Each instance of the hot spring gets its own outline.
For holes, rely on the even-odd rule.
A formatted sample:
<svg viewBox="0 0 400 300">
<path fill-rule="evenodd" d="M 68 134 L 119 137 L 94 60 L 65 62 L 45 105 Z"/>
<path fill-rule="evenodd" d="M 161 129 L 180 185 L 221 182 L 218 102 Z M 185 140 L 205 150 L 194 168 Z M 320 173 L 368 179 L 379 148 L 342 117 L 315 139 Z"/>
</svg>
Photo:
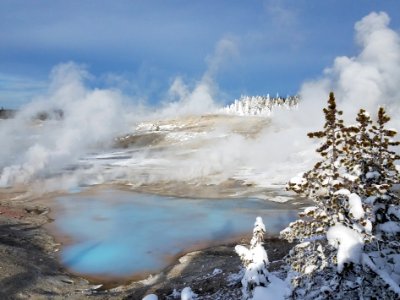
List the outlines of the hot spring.
<svg viewBox="0 0 400 300">
<path fill-rule="evenodd" d="M 160 271 L 173 262 L 177 255 L 187 251 L 207 247 L 207 245 L 222 243 L 228 240 L 251 232 L 256 216 L 262 216 L 268 233 L 276 234 L 297 217 L 297 210 L 289 205 L 253 198 L 231 199 L 198 199 L 178 198 L 110 189 L 91 193 L 76 193 L 57 198 L 56 219 L 54 223 L 56 238 L 66 241 L 61 251 L 61 262 L 75 273 L 96 277 L 119 278 Z"/>
</svg>

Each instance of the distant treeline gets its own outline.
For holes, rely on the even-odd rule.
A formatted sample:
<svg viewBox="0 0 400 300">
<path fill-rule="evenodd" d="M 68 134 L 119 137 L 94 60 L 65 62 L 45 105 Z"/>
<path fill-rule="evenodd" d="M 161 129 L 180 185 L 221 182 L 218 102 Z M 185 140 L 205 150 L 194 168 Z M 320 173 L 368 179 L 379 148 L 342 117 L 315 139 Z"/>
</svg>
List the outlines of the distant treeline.
<svg viewBox="0 0 400 300">
<path fill-rule="evenodd" d="M 293 96 L 288 96 L 285 98 L 281 97 L 278 95 L 275 97 L 270 97 L 268 93 L 266 96 L 246 96 L 242 95 L 239 100 L 237 99 L 231 104 L 222 109 L 222 111 L 229 114 L 244 115 L 262 115 L 269 116 L 274 109 L 280 108 L 289 109 L 296 109 L 301 98 L 297 95 Z"/>
<path fill-rule="evenodd" d="M 12 109 L 4 109 L 2 106 L 0 109 L 0 119 L 6 119 L 13 118 L 15 115 L 17 111 Z"/>
<path fill-rule="evenodd" d="M 51 119 L 56 120 L 60 120 L 64 118 L 64 114 L 63 110 L 59 109 L 51 109 L 53 110 L 45 111 L 41 111 L 32 116 L 32 119 L 35 120 L 45 121 Z M 0 119 L 7 119 L 14 118 L 18 110 L 0 108 Z"/>
</svg>

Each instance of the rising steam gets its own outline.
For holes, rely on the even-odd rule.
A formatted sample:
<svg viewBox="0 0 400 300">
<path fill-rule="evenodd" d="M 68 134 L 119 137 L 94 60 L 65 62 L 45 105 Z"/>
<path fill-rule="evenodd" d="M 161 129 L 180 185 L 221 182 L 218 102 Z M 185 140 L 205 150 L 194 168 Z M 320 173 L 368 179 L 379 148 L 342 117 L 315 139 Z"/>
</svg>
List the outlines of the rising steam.
<svg viewBox="0 0 400 300">
<path fill-rule="evenodd" d="M 169 97 L 159 109 L 150 108 L 140 109 L 134 105 L 134 101 L 116 89 L 90 89 L 86 83 L 90 75 L 84 67 L 71 63 L 56 66 L 51 73 L 47 93 L 34 99 L 19 112 L 15 119 L 2 121 L 0 125 L 0 138 L 2 142 L 0 149 L 0 187 L 11 186 L 45 179 L 56 188 L 67 188 L 81 183 L 84 177 L 87 183 L 89 177 L 96 177 L 96 182 L 106 181 L 110 178 L 130 178 L 135 181 L 135 168 L 117 169 L 118 174 L 106 175 L 101 168 L 93 167 L 89 170 L 76 167 L 83 155 L 93 152 L 103 151 L 109 147 L 115 137 L 123 133 L 132 132 L 136 123 L 143 120 L 171 118 L 184 115 L 214 113 L 219 106 L 217 100 L 220 93 L 216 84 L 216 74 L 227 58 L 238 55 L 234 40 L 224 39 L 218 43 L 214 55 L 207 59 L 208 68 L 200 80 L 189 86 L 182 77 L 175 78 L 169 90 Z M 353 57 L 337 57 L 331 66 L 325 69 L 319 79 L 305 82 L 300 89 L 302 101 L 297 111 L 276 111 L 271 120 L 271 124 L 255 137 L 245 137 L 219 125 L 211 134 L 213 142 L 204 144 L 183 159 L 171 149 L 157 154 L 164 161 L 167 172 L 163 174 L 148 174 L 148 180 L 185 180 L 218 174 L 220 180 L 235 177 L 265 185 L 285 182 L 292 176 L 310 166 L 313 161 L 313 147 L 306 137 L 307 131 L 319 129 L 323 118 L 321 111 L 331 90 L 335 92 L 340 108 L 344 110 L 347 122 L 353 122 L 358 108 L 366 108 L 373 116 L 379 105 L 385 105 L 393 119 L 393 125 L 400 129 L 399 109 L 400 89 L 400 38 L 397 32 L 389 28 L 389 15 L 373 12 L 355 24 L 355 39 L 360 48 L 359 54 Z M 143 152 L 135 154 L 140 161 L 155 157 Z M 48 118 L 44 123 L 34 116 L 46 111 Z"/>
</svg>

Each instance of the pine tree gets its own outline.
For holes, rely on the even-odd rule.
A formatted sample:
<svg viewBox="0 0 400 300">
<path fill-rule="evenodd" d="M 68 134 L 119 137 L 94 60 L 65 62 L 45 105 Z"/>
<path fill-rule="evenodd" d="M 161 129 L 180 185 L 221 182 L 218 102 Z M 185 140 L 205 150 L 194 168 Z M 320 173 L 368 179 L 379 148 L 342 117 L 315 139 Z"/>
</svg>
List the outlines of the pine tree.
<svg viewBox="0 0 400 300">
<path fill-rule="evenodd" d="M 372 229 L 372 238 L 368 240 L 364 247 L 363 274 L 363 278 L 365 282 L 361 287 L 364 296 L 377 296 L 384 297 L 388 299 L 397 299 L 400 295 L 400 280 L 393 280 L 400 277 L 400 271 L 398 265 L 400 262 L 400 205 L 399 197 L 392 190 L 393 185 L 400 183 L 400 177 L 394 162 L 400 158 L 393 149 L 400 144 L 399 142 L 391 140 L 397 135 L 395 130 L 386 128 L 387 124 L 390 120 L 383 107 L 379 107 L 376 124 L 372 124 L 366 133 L 369 141 L 365 143 L 364 167 L 360 176 L 360 194 L 364 195 L 363 201 Z"/>
<path fill-rule="evenodd" d="M 387 129 L 386 126 L 390 119 L 382 106 L 378 111 L 378 117 L 375 125 L 373 124 L 369 116 L 364 110 L 360 110 L 357 116 L 358 127 L 355 131 L 356 141 L 348 147 L 353 150 L 348 154 L 347 165 L 351 172 L 358 177 L 357 184 L 354 188 L 360 196 L 365 198 L 364 205 L 372 224 L 375 235 L 378 229 L 378 224 L 382 224 L 391 219 L 389 211 L 391 206 L 399 206 L 399 197 L 391 191 L 394 184 L 400 183 L 400 176 L 395 164 L 395 161 L 400 159 L 400 156 L 395 153 L 392 149 L 400 144 L 398 141 L 391 140 L 398 133 L 393 129 Z"/>
<path fill-rule="evenodd" d="M 288 188 L 298 193 L 304 194 L 313 197 L 328 197 L 341 188 L 342 184 L 339 180 L 339 175 L 338 171 L 340 167 L 340 159 L 343 154 L 343 147 L 345 140 L 343 130 L 344 129 L 343 120 L 339 118 L 343 112 L 337 109 L 336 102 L 333 92 L 329 93 L 328 107 L 323 109 L 325 119 L 324 130 L 308 133 L 309 138 L 318 138 L 324 140 L 321 146 L 316 150 L 323 159 L 315 165 L 313 169 L 303 175 L 300 182 L 293 181 L 289 182 Z"/>
<path fill-rule="evenodd" d="M 390 148 L 400 145 L 400 142 L 391 140 L 398 133 L 393 129 L 386 129 L 385 126 L 390 121 L 390 117 L 386 113 L 383 107 L 379 107 L 377 124 L 372 126 L 370 131 L 373 136 L 373 156 L 372 158 L 374 162 L 372 169 L 366 175 L 369 180 L 369 188 L 371 188 L 367 191 L 371 193 L 376 192 L 383 194 L 389 192 L 392 186 L 399 183 L 399 173 L 395 165 L 395 161 L 400 159 L 400 156 Z"/>
<path fill-rule="evenodd" d="M 309 197 L 315 202 L 315 206 L 307 208 L 300 215 L 301 219 L 294 222 L 281 232 L 281 236 L 290 241 L 296 240 L 301 242 L 292 249 L 287 259 L 292 270 L 296 272 L 292 277 L 293 290 L 292 297 L 296 299 L 317 299 L 319 294 L 322 299 L 332 294 L 338 289 L 343 288 L 340 280 L 341 276 L 336 274 L 335 261 L 335 248 L 327 243 L 326 232 L 338 222 L 344 218 L 347 197 L 340 192 L 344 185 L 344 179 L 340 174 L 344 160 L 346 135 L 343 120 L 339 118 L 343 113 L 337 108 L 334 94 L 330 93 L 327 107 L 323 110 L 325 117 L 325 122 L 323 130 L 309 133 L 308 137 L 323 139 L 317 150 L 322 159 L 314 165 L 313 169 L 290 181 L 288 185 L 288 189 Z M 327 286 L 329 288 L 321 295 L 320 286 Z"/>
<path fill-rule="evenodd" d="M 379 109 L 377 125 L 373 125 L 367 112 L 360 110 L 357 116 L 357 125 L 345 127 L 339 117 L 342 113 L 337 110 L 334 97 L 331 92 L 328 102 L 328 107 L 324 109 L 325 119 L 324 130 L 310 133 L 308 137 L 324 139 L 317 151 L 323 159 L 310 171 L 290 181 L 287 188 L 311 197 L 316 205 L 305 210 L 299 215 L 303 218 L 290 224 L 288 228 L 281 232 L 282 236 L 290 241 L 297 240 L 301 242 L 290 251 L 287 260 L 294 272 L 291 276 L 293 287 L 292 298 L 304 299 L 379 298 L 396 299 L 400 294 L 399 282 L 392 278 L 400 278 L 400 269 L 395 265 L 400 263 L 400 244 L 398 240 L 400 233 L 400 216 L 399 199 L 391 190 L 392 186 L 399 183 L 399 174 L 394 163 L 400 157 L 390 148 L 400 144 L 391 140 L 396 131 L 384 127 L 390 119 L 383 109 Z"/>
<path fill-rule="evenodd" d="M 342 203 L 346 206 L 345 210 L 349 213 L 350 222 L 344 222 L 350 227 L 357 227 L 357 230 L 362 233 L 364 241 L 371 241 L 372 226 L 371 221 L 372 206 L 364 201 L 367 193 L 366 188 L 368 184 L 368 174 L 373 163 L 373 142 L 371 133 L 370 133 L 372 121 L 370 115 L 364 109 L 360 109 L 356 118 L 357 124 L 343 128 L 345 135 L 345 145 L 344 150 L 345 154 L 342 161 L 345 173 L 342 175 L 344 179 L 344 185 L 349 192 L 352 198 L 348 197 L 347 203 Z M 361 211 L 362 216 L 356 216 L 351 203 L 356 197 Z"/>
<path fill-rule="evenodd" d="M 321 160 L 314 165 L 313 169 L 303 174 L 302 177 L 296 177 L 289 182 L 287 188 L 295 192 L 309 197 L 314 200 L 316 206 L 309 208 L 299 216 L 305 217 L 289 225 L 289 229 L 281 233 L 285 238 L 291 241 L 294 239 L 302 240 L 323 234 L 339 220 L 339 216 L 335 213 L 343 208 L 343 200 L 337 192 L 344 187 L 344 181 L 339 172 L 343 162 L 345 143 L 345 128 L 341 119 L 342 111 L 338 110 L 336 105 L 336 101 L 333 93 L 329 93 L 328 106 L 323 109 L 325 119 L 324 130 L 308 133 L 308 137 L 323 139 L 323 141 L 316 151 L 321 156 Z"/>
<path fill-rule="evenodd" d="M 242 280 L 242 289 L 243 299 L 248 299 L 252 298 L 253 293 L 256 287 L 265 287 L 271 282 L 268 278 L 269 274 L 267 267 L 269 263 L 267 253 L 263 247 L 264 241 L 264 236 L 266 232 L 265 226 L 261 217 L 257 217 L 254 225 L 253 236 L 251 240 L 249 249 L 240 245 L 235 246 L 235 251 L 239 256 L 245 268 L 245 273 Z"/>
<path fill-rule="evenodd" d="M 344 148 L 346 158 L 343 163 L 347 170 L 346 182 L 351 191 L 363 196 L 365 192 L 364 188 L 366 181 L 366 175 L 368 171 L 368 166 L 370 165 L 372 157 L 372 148 L 373 142 L 369 132 L 372 121 L 369 114 L 364 109 L 360 109 L 356 118 L 357 124 L 352 126 L 347 126 L 344 130 L 346 137 L 346 145 Z"/>
</svg>

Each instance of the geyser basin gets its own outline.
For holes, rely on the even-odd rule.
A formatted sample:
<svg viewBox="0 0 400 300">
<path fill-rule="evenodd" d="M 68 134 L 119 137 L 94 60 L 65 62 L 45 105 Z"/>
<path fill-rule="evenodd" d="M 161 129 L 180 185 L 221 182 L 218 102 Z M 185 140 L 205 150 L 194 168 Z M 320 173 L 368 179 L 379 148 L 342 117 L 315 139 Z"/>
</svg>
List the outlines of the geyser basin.
<svg viewBox="0 0 400 300">
<path fill-rule="evenodd" d="M 297 217 L 297 211 L 281 204 L 257 199 L 191 199 L 167 197 L 116 190 L 106 190 L 90 194 L 76 194 L 57 198 L 59 212 L 55 222 L 59 233 L 73 241 L 63 248 L 61 255 L 62 262 L 75 272 L 92 276 L 120 277 L 157 271 L 169 265 L 176 255 L 185 251 L 206 246 L 209 243 L 226 240 L 242 234 L 250 233 L 256 216 L 262 216 L 269 232 L 276 233 Z"/>
</svg>

